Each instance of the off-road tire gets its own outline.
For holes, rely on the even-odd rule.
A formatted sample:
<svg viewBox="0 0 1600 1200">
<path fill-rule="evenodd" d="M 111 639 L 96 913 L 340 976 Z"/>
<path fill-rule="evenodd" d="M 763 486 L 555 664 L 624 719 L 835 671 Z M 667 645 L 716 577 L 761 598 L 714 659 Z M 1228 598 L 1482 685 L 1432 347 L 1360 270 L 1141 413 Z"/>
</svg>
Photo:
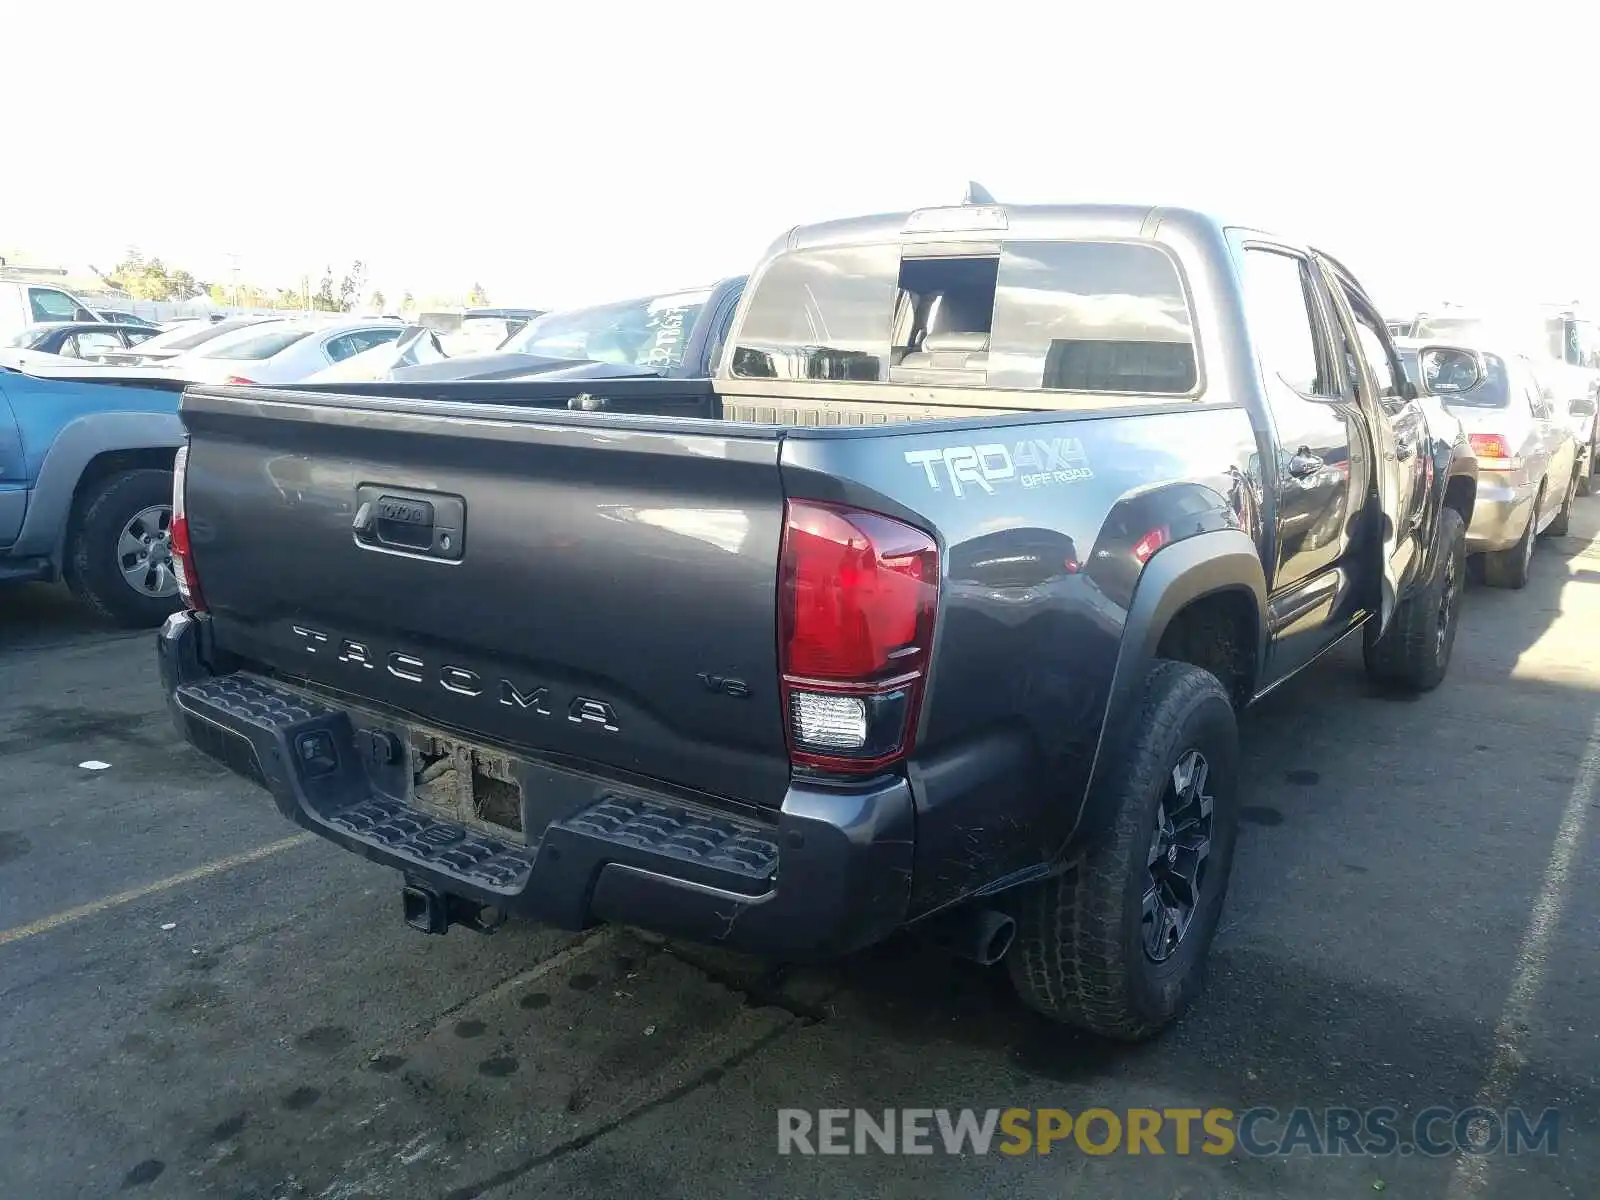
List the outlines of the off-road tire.
<svg viewBox="0 0 1600 1200">
<path fill-rule="evenodd" d="M 1224 686 L 1211 673 L 1185 663 L 1157 660 L 1143 682 L 1141 696 L 1108 751 L 1102 797 L 1109 826 L 1067 873 L 1018 889 L 1010 901 L 1018 932 L 1006 960 L 1011 980 L 1023 1002 L 1044 1015 L 1112 1039 L 1133 1042 L 1153 1037 L 1183 1014 L 1203 989 L 1207 955 L 1223 906 L 1238 825 L 1238 736 L 1234 709 Z M 1207 759 L 1213 801 L 1211 850 L 1189 927 L 1168 959 L 1158 964 L 1146 953 L 1141 930 L 1141 911 L 1151 845 L 1165 788 L 1180 758 L 1197 748 Z"/>
<path fill-rule="evenodd" d="M 92 484 L 76 506 L 68 532 L 63 567 L 64 579 L 74 595 L 100 618 L 124 628 L 152 628 L 181 606 L 181 598 L 177 595 L 156 598 L 136 591 L 123 579 L 116 563 L 116 547 L 124 526 L 144 508 L 172 504 L 173 473 L 153 468 L 142 468 L 113 474 Z"/>
<path fill-rule="evenodd" d="M 1565 536 L 1569 533 L 1571 515 L 1579 482 L 1579 470 L 1574 468 L 1573 476 L 1568 483 L 1561 508 L 1545 531 L 1546 535 L 1556 537 Z"/>
<path fill-rule="evenodd" d="M 1518 590 L 1524 588 L 1529 581 L 1532 556 L 1537 539 L 1536 529 L 1537 515 L 1542 502 L 1543 490 L 1542 486 L 1535 498 L 1526 529 L 1517 543 L 1508 549 L 1485 553 L 1483 557 L 1484 579 L 1489 586 Z"/>
<path fill-rule="evenodd" d="M 1369 622 L 1364 637 L 1364 662 L 1370 678 L 1417 692 L 1431 691 L 1441 683 L 1448 669 L 1459 622 L 1462 592 L 1465 584 L 1466 528 L 1460 512 L 1445 507 L 1439 517 L 1439 552 L 1430 578 L 1398 605 L 1381 637 L 1376 635 L 1376 626 Z"/>
</svg>

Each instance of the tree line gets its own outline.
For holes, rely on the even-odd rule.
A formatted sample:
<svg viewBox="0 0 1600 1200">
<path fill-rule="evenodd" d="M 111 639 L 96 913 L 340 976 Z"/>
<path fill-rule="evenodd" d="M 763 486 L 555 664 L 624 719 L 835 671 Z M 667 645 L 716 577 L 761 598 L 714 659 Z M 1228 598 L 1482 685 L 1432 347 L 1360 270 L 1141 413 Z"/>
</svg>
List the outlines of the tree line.
<svg viewBox="0 0 1600 1200">
<path fill-rule="evenodd" d="M 120 263 L 100 278 L 135 299 L 153 301 L 189 301 L 205 295 L 218 306 L 263 309 L 315 310 L 334 313 L 356 311 L 365 292 L 365 308 L 380 312 L 390 311 L 390 298 L 378 287 L 366 292 L 367 268 L 359 259 L 337 277 L 330 263 L 313 290 L 310 277 L 305 275 L 299 288 L 266 285 L 237 278 L 224 281 L 203 281 L 186 269 L 169 267 L 160 257 L 145 257 L 137 248 L 128 250 Z M 475 282 L 463 295 L 429 295 L 419 302 L 408 289 L 398 300 L 398 311 L 408 314 L 422 307 L 439 308 L 488 305 L 490 299 L 481 284 Z"/>
</svg>

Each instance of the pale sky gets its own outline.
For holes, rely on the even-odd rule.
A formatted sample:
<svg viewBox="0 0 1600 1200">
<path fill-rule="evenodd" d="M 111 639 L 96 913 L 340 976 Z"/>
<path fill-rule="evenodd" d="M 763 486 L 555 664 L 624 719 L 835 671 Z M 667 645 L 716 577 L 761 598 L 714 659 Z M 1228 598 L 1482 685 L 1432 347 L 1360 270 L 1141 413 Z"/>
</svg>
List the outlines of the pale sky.
<svg viewBox="0 0 1600 1200">
<path fill-rule="evenodd" d="M 959 201 L 966 179 L 978 179 L 1002 202 L 1124 201 L 1191 205 L 1310 240 L 1346 262 L 1392 314 L 1444 300 L 1600 300 L 1596 118 L 1600 100 L 1600 18 L 1579 1 L 1513 4 L 1148 2 L 1122 5 L 1006 0 L 961 3 L 795 0 L 743 3 L 432 4 L 226 0 L 205 4 L 0 1 L 0 246 L 107 269 L 131 243 L 206 278 L 226 279 L 232 252 L 247 279 L 274 284 L 364 258 L 377 285 L 462 293 L 476 279 L 496 303 L 557 307 L 697 284 L 749 269 L 768 243 L 796 223 Z"/>
</svg>

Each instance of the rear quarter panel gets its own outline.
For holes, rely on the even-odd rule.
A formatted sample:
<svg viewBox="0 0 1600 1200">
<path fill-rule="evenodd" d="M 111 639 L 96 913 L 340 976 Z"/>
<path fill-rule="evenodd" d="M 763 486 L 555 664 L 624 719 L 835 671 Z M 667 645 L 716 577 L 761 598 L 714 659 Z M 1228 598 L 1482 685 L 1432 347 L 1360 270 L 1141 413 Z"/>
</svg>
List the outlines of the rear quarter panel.
<svg viewBox="0 0 1600 1200">
<path fill-rule="evenodd" d="M 1257 436 L 1243 407 L 1207 405 L 1085 418 L 1056 412 L 838 434 L 796 429 L 784 440 L 784 487 L 788 496 L 855 504 L 901 518 L 934 534 L 940 546 L 942 581 L 932 664 L 911 769 L 918 823 L 914 910 L 920 912 L 1051 863 L 1072 841 L 1091 777 L 1141 566 L 1131 550 L 1147 530 L 1164 525 L 1173 544 L 1214 530 L 1241 533 L 1259 548 L 1264 544 Z"/>
</svg>

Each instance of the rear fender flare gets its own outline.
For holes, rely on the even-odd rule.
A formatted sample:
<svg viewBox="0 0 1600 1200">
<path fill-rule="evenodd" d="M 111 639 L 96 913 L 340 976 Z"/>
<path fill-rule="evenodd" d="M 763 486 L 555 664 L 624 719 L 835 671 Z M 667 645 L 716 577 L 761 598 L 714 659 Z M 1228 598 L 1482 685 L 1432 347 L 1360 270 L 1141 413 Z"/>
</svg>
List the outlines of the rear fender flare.
<svg viewBox="0 0 1600 1200">
<path fill-rule="evenodd" d="M 1190 603 L 1213 594 L 1236 591 L 1250 596 L 1256 616 L 1255 661 L 1258 673 L 1265 656 L 1266 581 L 1260 556 L 1254 541 L 1241 529 L 1205 532 L 1166 546 L 1153 556 L 1140 575 L 1124 627 L 1089 784 L 1066 842 L 1069 850 L 1100 828 L 1106 814 L 1095 812 L 1095 796 L 1103 794 L 1102 772 L 1108 769 L 1108 738 L 1131 714 L 1162 638 L 1173 618 Z"/>
<path fill-rule="evenodd" d="M 1436 468 L 1434 493 L 1429 498 L 1429 518 L 1431 522 L 1424 559 L 1415 581 L 1414 588 L 1422 588 L 1434 577 L 1443 548 L 1440 537 L 1442 525 L 1441 518 L 1451 483 L 1459 479 L 1471 480 L 1475 491 L 1477 483 L 1476 462 L 1467 463 L 1447 457 Z"/>
<path fill-rule="evenodd" d="M 23 525 L 12 553 L 19 556 L 46 555 L 59 564 L 76 491 L 89 464 L 101 454 L 145 450 L 176 451 L 185 439 L 184 427 L 176 413 L 113 412 L 84 415 L 66 424 L 54 438 L 40 466 Z"/>
</svg>

